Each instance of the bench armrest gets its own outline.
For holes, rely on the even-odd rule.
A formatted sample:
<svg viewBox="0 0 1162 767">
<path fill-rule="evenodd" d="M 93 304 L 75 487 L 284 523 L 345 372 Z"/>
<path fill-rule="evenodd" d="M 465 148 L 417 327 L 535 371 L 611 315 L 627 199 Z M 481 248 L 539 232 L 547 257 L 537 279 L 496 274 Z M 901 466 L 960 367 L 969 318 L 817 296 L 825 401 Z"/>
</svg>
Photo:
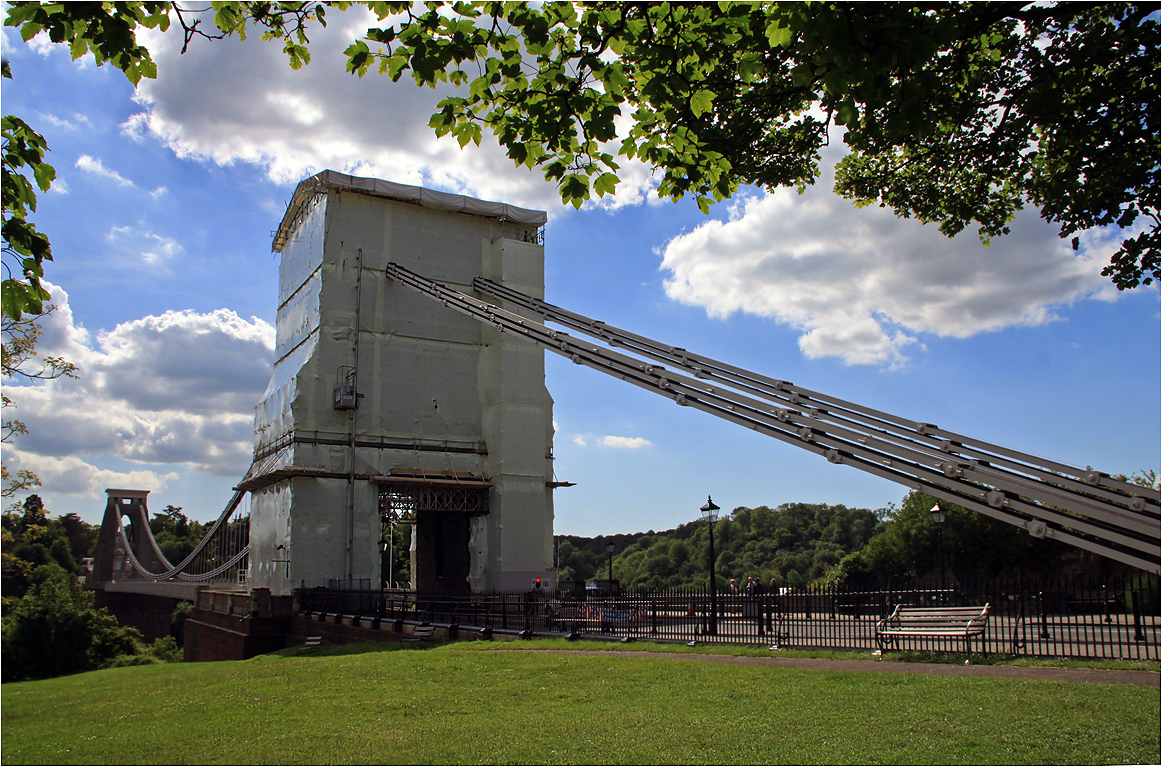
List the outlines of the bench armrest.
<svg viewBox="0 0 1162 767">
<path fill-rule="evenodd" d="M 894 624 L 898 624 L 898 618 L 902 605 L 897 604 L 894 608 L 892 613 L 888 616 L 879 620 L 876 625 L 876 630 L 877 634 L 888 629 Z"/>
</svg>

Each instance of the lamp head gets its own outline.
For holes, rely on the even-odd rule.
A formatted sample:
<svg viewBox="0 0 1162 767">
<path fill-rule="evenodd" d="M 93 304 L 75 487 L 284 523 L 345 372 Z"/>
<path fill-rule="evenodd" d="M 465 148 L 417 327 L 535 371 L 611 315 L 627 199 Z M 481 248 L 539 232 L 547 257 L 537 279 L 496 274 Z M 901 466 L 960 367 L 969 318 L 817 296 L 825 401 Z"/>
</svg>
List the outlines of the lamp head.
<svg viewBox="0 0 1162 767">
<path fill-rule="evenodd" d="M 709 523 L 717 522 L 718 512 L 721 508 L 714 503 L 709 495 L 706 504 L 701 507 L 700 510 Z"/>
</svg>

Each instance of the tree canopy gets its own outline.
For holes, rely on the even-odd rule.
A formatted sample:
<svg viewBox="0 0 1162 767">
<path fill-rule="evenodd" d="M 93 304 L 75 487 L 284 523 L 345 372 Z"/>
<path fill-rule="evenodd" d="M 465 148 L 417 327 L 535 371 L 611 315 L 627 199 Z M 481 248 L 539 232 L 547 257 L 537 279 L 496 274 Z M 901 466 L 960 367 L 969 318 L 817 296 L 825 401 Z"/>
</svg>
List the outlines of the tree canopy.
<svg viewBox="0 0 1162 767">
<path fill-rule="evenodd" d="M 1 551 L 3 562 L 3 603 L 6 611 L 11 600 L 23 596 L 36 580 L 35 571 L 45 565 L 73 576 L 82 575 L 81 560 L 91 555 L 97 539 L 97 529 L 82 520 L 75 514 L 68 514 L 54 520 L 39 495 L 28 495 L 22 504 L 13 503 L 0 517 Z"/>
<path fill-rule="evenodd" d="M 409 72 L 417 83 L 467 85 L 467 93 L 443 99 L 430 124 L 439 133 L 478 143 L 484 126 L 492 131 L 516 163 L 539 168 L 559 185 L 563 201 L 575 203 L 615 191 L 619 158 L 642 160 L 661 172 L 660 197 L 695 196 L 703 210 L 748 184 L 771 188 L 812 184 L 820 175 L 820 151 L 838 128 L 849 151 L 837 167 L 836 192 L 861 204 L 876 203 L 938 226 L 949 237 L 975 222 L 983 239 L 1006 233 L 1008 223 L 1022 206 L 1032 204 L 1068 238 L 1097 225 L 1132 229 L 1141 216 L 1153 225 L 1126 239 L 1105 272 L 1122 289 L 1159 277 L 1159 29 L 1155 4 L 881 3 L 545 3 L 427 3 L 427 13 L 416 15 L 407 3 L 370 4 L 407 18 L 372 30 L 348 49 L 349 69 L 362 75 L 374 65 L 395 80 Z M 619 135 L 617 120 L 627 116 L 630 126 Z"/>
<path fill-rule="evenodd" d="M 699 3 L 439 2 L 362 2 L 380 21 L 347 48 L 348 71 L 362 76 L 372 70 L 432 87 L 445 82 L 460 88 L 438 103 L 429 125 L 464 146 L 491 131 L 516 164 L 539 169 L 571 204 L 616 192 L 622 162 L 640 160 L 659 173 L 658 195 L 669 198 L 694 197 L 703 210 L 748 185 L 801 188 L 819 179 L 822 148 L 839 136 L 848 150 L 836 169 L 835 191 L 861 205 L 876 204 L 938 226 L 949 237 L 974 224 L 984 240 L 1006 233 L 1015 213 L 1031 204 L 1078 248 L 1078 233 L 1096 226 L 1122 229 L 1121 246 L 1103 272 L 1122 290 L 1159 279 L 1159 24 L 1156 4 L 1116 3 Z M 214 2 L 212 20 L 176 2 L 14 3 L 6 19 L 26 40 L 39 33 L 121 69 L 133 83 L 156 75 L 156 66 L 136 36 L 140 28 L 181 29 L 186 47 L 198 37 L 244 36 L 251 26 L 282 45 L 294 69 L 310 62 L 309 35 L 330 8 L 347 9 L 351 2 Z M 5 121 L 5 145 L 20 148 L 42 190 L 50 180 L 42 152 L 19 123 Z M 32 184 L 18 184 L 10 206 L 9 165 L 5 164 L 5 239 L 36 205 Z M 36 303 L 36 291 L 11 290 L 5 279 L 5 313 Z M 42 251 L 30 252 L 26 283 L 36 287 L 41 259 L 49 257 L 46 239 Z"/>
</svg>

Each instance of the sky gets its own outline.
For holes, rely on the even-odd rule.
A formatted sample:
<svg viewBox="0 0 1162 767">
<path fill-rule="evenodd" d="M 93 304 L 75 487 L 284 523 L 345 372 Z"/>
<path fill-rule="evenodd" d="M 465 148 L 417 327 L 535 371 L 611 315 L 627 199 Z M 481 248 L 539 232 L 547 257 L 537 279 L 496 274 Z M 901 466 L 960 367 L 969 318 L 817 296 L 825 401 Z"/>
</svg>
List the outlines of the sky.
<svg viewBox="0 0 1162 767">
<path fill-rule="evenodd" d="M 830 168 L 842 147 L 827 149 L 822 179 L 807 191 L 747 189 L 703 215 L 692 201 L 658 201 L 649 168 L 627 163 L 617 195 L 573 210 L 538 172 L 515 168 L 491 138 L 462 150 L 452 138 L 437 140 L 426 123 L 442 93 L 371 74 L 362 80 L 345 74 L 342 50 L 369 25 L 361 13 L 328 14 L 328 29 L 312 36 L 312 64 L 295 73 L 277 46 L 257 40 L 197 41 L 181 56 L 179 35 L 148 36 L 159 76 L 134 89 L 119 71 L 79 59 L 41 36 L 26 43 L 6 27 L 2 45 L 15 77 L 0 84 L 3 113 L 18 115 L 46 136 L 58 178 L 32 218 L 51 239 L 55 260 L 45 268 L 56 310 L 42 322 L 41 352 L 65 357 L 81 368 L 78 380 L 3 383 L 29 433 L 4 446 L 5 464 L 37 472 L 47 508 L 100 523 L 107 488 L 148 489 L 153 512 L 173 504 L 200 521 L 217 517 L 252 460 L 254 410 L 273 368 L 278 265 L 270 240 L 297 182 L 326 168 L 545 210 L 546 300 L 678 347 L 854 402 L 1072 465 L 1118 474 L 1160 469 L 1160 298 L 1157 285 L 1120 293 L 1099 273 L 1117 246 L 1115 232 L 1086 231 L 1076 254 L 1032 209 L 1016 216 L 1010 235 L 983 246 L 973 230 L 948 240 L 935 229 L 876 207 L 859 209 L 831 193 Z M 697 519 L 707 495 L 726 510 L 803 501 L 881 510 L 901 501 L 907 488 L 858 472 L 547 354 L 546 382 L 554 401 L 556 477 L 577 485 L 555 491 L 555 533 L 590 536 L 667 529 Z"/>
</svg>

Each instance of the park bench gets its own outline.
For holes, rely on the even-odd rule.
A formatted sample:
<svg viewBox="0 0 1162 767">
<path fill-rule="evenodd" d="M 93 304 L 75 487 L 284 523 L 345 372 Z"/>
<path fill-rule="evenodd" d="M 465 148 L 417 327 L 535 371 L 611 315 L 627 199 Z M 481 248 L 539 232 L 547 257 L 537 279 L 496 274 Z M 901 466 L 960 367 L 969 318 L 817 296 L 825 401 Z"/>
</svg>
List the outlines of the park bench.
<svg viewBox="0 0 1162 767">
<path fill-rule="evenodd" d="M 899 639 L 957 639 L 965 641 L 965 651 L 971 651 L 970 642 L 974 636 L 982 635 L 987 625 L 990 603 L 983 606 L 957 607 L 912 607 L 897 605 L 889 616 L 880 620 L 876 626 L 876 641 L 882 651 L 890 645 L 898 645 Z"/>
</svg>

